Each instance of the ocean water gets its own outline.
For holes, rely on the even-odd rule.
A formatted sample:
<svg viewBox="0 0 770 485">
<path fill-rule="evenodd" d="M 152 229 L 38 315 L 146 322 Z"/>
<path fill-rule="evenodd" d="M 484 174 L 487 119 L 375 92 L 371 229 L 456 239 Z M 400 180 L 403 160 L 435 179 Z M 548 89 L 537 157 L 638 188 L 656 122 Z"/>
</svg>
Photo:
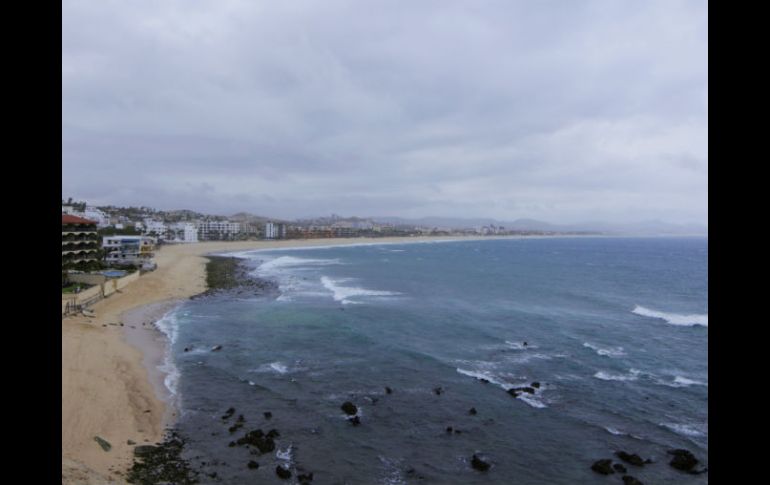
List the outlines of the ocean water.
<svg viewBox="0 0 770 485">
<path fill-rule="evenodd" d="M 367 245 L 238 253 L 255 277 L 273 279 L 281 287 L 278 295 L 225 294 L 189 301 L 159 323 L 172 340 L 167 383 L 174 391 L 182 411 L 177 426 L 188 439 L 186 456 L 201 470 L 203 483 L 285 483 L 274 474 L 277 463 L 291 466 L 294 484 L 298 469 L 314 473 L 313 483 L 338 484 L 475 483 L 560 484 L 621 482 L 619 474 L 608 478 L 591 471 L 590 464 L 621 449 L 656 461 L 641 468 L 626 464 L 630 474 L 647 483 L 707 483 L 708 475 L 686 475 L 668 466 L 667 448 L 686 448 L 708 464 L 708 241 L 704 238 L 588 238 L 582 237 Z M 280 431 L 275 452 L 259 456 L 229 443 L 255 428 Z M 349 400 L 358 406 L 361 426 L 352 426 L 339 406 Z M 541 382 L 535 394 L 513 398 L 506 389 Z M 474 453 L 492 464 L 487 472 L 475 471 L 469 464 Z M 227 429 L 241 413 L 245 419 L 244 427 L 231 434 Z M 221 417 L 230 406 L 236 409 L 235 416 L 224 422 Z M 250 459 L 261 464 L 256 471 L 245 466 Z"/>
</svg>

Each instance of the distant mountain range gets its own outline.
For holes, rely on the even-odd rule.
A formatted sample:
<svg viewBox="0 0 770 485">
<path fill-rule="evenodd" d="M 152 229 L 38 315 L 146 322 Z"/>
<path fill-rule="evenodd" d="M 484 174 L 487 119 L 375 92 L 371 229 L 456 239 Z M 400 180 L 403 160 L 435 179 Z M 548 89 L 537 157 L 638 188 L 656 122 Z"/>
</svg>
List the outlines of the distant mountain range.
<svg viewBox="0 0 770 485">
<path fill-rule="evenodd" d="M 514 221 L 502 221 L 490 218 L 464 218 L 426 217 L 414 219 L 395 217 L 370 217 L 374 221 L 382 223 L 425 226 L 443 228 L 462 229 L 493 225 L 502 226 L 506 229 L 528 231 L 572 232 L 578 231 L 599 232 L 617 235 L 708 235 L 708 226 L 693 224 L 674 224 L 656 220 L 652 220 L 619 224 L 595 221 L 576 224 L 554 224 L 532 219 L 518 219 Z"/>
</svg>

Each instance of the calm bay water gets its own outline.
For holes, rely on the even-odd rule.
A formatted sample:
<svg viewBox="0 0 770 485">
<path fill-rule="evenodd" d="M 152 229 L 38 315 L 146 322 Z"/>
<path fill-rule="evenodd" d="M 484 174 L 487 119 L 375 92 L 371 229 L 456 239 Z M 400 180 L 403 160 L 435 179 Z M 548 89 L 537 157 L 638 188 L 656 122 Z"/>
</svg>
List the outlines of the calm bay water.
<svg viewBox="0 0 770 485">
<path fill-rule="evenodd" d="M 408 483 L 516 483 L 520 484 L 621 483 L 620 476 L 603 477 L 590 470 L 591 463 L 622 449 L 657 462 L 628 472 L 646 483 L 707 483 L 707 475 L 689 476 L 668 467 L 667 448 L 688 448 L 703 462 L 708 462 L 708 241 L 704 238 L 535 238 L 437 243 L 370 245 L 239 253 L 256 277 L 278 281 L 280 295 L 254 297 L 229 293 L 187 302 L 160 323 L 172 340 L 171 355 L 179 377 L 169 379 L 183 410 L 177 426 L 189 439 L 187 455 L 211 483 L 279 483 L 274 466 L 282 464 L 315 473 L 313 483 L 387 484 Z M 278 429 L 277 451 L 260 456 L 227 444 L 254 429 Z M 245 426 L 231 435 L 221 417 L 229 406 L 245 417 Z M 505 390 L 537 381 L 543 384 L 536 394 L 513 399 Z M 339 405 L 348 400 L 357 404 L 362 425 L 350 425 Z M 468 461 L 476 452 L 493 464 L 487 472 L 474 471 Z M 245 466 L 250 459 L 261 464 L 256 471 Z"/>
</svg>

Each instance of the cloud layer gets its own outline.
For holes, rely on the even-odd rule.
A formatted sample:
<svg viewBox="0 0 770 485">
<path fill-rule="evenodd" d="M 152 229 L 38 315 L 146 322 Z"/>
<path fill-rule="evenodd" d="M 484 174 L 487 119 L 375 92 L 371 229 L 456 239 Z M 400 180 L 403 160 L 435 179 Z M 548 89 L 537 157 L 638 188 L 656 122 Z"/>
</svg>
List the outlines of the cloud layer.
<svg viewBox="0 0 770 485">
<path fill-rule="evenodd" d="M 564 223 L 591 220 L 661 219 L 676 222 L 707 222 L 708 147 L 707 4 L 701 1 L 584 2 L 320 1 L 287 2 L 206 0 L 136 1 L 63 1 L 62 89 L 63 193 L 99 204 L 127 204 L 228 213 L 244 211 L 289 218 L 326 214 L 519 218 L 529 217 Z"/>
</svg>

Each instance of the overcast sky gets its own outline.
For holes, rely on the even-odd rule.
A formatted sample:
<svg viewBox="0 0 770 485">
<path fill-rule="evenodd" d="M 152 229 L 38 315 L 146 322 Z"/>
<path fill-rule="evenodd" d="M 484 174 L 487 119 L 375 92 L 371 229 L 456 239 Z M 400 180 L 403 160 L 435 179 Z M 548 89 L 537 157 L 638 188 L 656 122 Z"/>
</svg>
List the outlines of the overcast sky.
<svg viewBox="0 0 770 485">
<path fill-rule="evenodd" d="M 707 2 L 702 0 L 514 1 L 371 1 L 89 0 L 62 2 L 62 193 L 98 205 L 143 205 L 163 209 L 185 208 L 226 215 L 241 211 L 286 218 L 322 215 L 493 217 L 504 221 L 524 217 L 560 223 L 657 219 L 679 223 L 707 223 L 708 149 Z"/>
</svg>

